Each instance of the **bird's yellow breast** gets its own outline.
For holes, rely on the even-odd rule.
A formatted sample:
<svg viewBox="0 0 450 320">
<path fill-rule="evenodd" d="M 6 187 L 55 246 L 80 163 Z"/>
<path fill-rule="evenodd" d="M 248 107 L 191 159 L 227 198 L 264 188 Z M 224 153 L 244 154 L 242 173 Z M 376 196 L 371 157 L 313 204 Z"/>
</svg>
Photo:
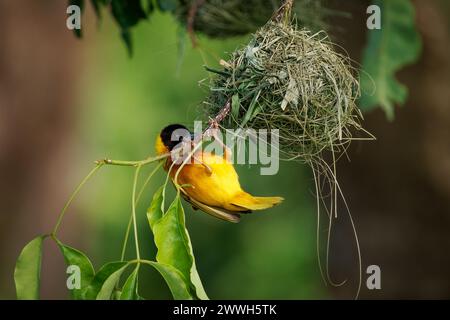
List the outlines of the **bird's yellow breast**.
<svg viewBox="0 0 450 320">
<path fill-rule="evenodd" d="M 242 191 L 237 174 L 232 164 L 225 160 L 221 157 L 207 153 L 203 153 L 197 157 L 203 163 L 186 164 L 181 170 L 178 177 L 178 184 L 183 185 L 189 185 L 183 188 L 189 196 L 201 202 L 211 206 L 223 207 L 230 203 L 231 199 L 237 194 Z M 174 173 L 177 169 L 173 168 Z M 171 173 L 172 177 L 175 175 Z M 210 172 L 207 167 L 211 170 Z"/>
<path fill-rule="evenodd" d="M 168 148 L 165 146 L 162 140 L 160 135 L 158 135 L 155 142 L 155 148 L 157 155 L 162 155 L 169 152 Z"/>
</svg>

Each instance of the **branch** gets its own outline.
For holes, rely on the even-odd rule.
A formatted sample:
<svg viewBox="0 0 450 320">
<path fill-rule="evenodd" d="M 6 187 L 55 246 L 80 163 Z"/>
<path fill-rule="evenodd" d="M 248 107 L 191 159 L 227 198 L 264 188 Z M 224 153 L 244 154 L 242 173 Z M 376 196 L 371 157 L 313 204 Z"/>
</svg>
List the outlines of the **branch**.
<svg viewBox="0 0 450 320">
<path fill-rule="evenodd" d="M 135 161 L 114 160 L 109 159 L 105 159 L 94 161 L 98 165 L 107 165 L 128 166 L 132 166 L 134 167 L 141 166 L 157 161 L 164 159 L 170 156 L 170 152 L 165 154 L 159 155 L 160 156 L 149 157 L 143 160 Z"/>
<path fill-rule="evenodd" d="M 202 138 L 211 136 L 214 134 L 210 131 L 213 129 L 214 130 L 218 128 L 220 123 L 228 116 L 231 110 L 231 101 L 232 100 L 228 99 L 225 104 L 219 111 L 214 118 L 211 118 L 208 123 L 208 125 L 201 135 L 196 136 L 193 141 L 193 145 L 196 145 Z"/>
<path fill-rule="evenodd" d="M 219 124 L 227 117 L 231 110 L 231 102 L 229 98 L 222 108 L 214 118 L 209 121 L 209 124 L 206 130 L 208 130 L 212 128 L 214 128 Z"/>
<path fill-rule="evenodd" d="M 174 154 L 182 152 L 185 146 L 182 142 L 181 146 L 174 149 L 169 153 L 147 158 L 143 160 L 132 161 L 124 160 L 113 160 L 107 158 L 95 161 L 97 166 L 105 165 L 128 166 L 134 167 L 138 167 L 154 162 L 167 158 Z M 199 141 L 203 139 L 203 137 L 213 135 L 210 132 L 211 129 L 217 129 L 220 123 L 227 117 L 230 112 L 231 108 L 231 101 L 229 98 L 225 104 L 215 117 L 210 120 L 208 126 L 201 135 L 195 137 L 193 141 L 189 141 L 185 143 L 191 143 L 195 147 Z"/>
<path fill-rule="evenodd" d="M 277 23 L 285 22 L 289 21 L 291 15 L 291 11 L 294 4 L 294 0 L 285 0 L 278 10 L 275 12 L 271 19 L 273 21 Z"/>
<path fill-rule="evenodd" d="M 187 31 L 191 39 L 192 46 L 194 49 L 197 45 L 197 42 L 195 34 L 194 25 L 195 18 L 197 14 L 199 8 L 204 4 L 205 0 L 195 0 L 192 4 L 189 9 L 187 21 Z"/>
</svg>

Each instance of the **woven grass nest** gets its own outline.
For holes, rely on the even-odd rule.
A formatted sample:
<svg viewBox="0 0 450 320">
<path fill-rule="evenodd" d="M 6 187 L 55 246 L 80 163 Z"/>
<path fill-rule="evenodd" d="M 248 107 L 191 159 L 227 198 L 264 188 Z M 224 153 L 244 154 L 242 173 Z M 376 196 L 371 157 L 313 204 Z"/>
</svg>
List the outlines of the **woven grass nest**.
<svg viewBox="0 0 450 320">
<path fill-rule="evenodd" d="M 256 32 L 246 46 L 232 53 L 228 61 L 222 61 L 223 70 L 209 70 L 216 73 L 209 84 L 210 94 L 203 104 L 209 118 L 213 117 L 228 101 L 232 101 L 231 112 L 222 125 L 229 128 L 279 129 L 280 157 L 286 160 L 302 160 L 306 162 L 321 156 L 323 151 L 343 152 L 352 139 L 352 131 L 364 130 L 359 123 L 363 116 L 356 105 L 360 92 L 356 73 L 347 56 L 337 53 L 324 32 L 312 33 L 305 29 L 298 29 L 295 24 L 270 21 Z"/>
<path fill-rule="evenodd" d="M 258 28 L 266 23 L 271 17 L 274 11 L 282 4 L 283 0 L 180 0 L 175 13 L 176 18 L 184 25 L 188 25 L 189 14 L 193 6 L 196 6 L 195 14 L 193 18 L 193 31 L 202 33 L 213 38 L 222 38 L 243 35 L 255 32 Z M 301 26 L 306 26 L 313 31 L 322 30 L 326 28 L 325 17 L 329 11 L 323 7 L 321 0 L 297 0 L 293 10 Z"/>
</svg>

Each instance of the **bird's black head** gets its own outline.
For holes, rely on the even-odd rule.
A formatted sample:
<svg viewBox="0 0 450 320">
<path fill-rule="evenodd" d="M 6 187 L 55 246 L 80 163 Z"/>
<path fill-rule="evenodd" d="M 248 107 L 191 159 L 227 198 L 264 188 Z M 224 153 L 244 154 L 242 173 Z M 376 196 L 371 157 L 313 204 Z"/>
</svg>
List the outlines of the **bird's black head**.
<svg viewBox="0 0 450 320">
<path fill-rule="evenodd" d="M 156 145 L 158 153 L 164 153 L 170 151 L 178 144 L 184 140 L 182 139 L 190 139 L 191 135 L 189 131 L 185 126 L 178 124 L 171 124 L 162 129 L 157 141 Z"/>
</svg>

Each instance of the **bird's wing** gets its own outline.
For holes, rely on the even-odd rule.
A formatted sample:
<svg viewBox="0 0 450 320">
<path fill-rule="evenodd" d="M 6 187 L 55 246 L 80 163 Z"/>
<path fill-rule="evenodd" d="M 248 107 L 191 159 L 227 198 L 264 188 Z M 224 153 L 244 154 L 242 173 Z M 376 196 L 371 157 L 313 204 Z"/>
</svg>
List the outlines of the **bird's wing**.
<svg viewBox="0 0 450 320">
<path fill-rule="evenodd" d="M 207 205 L 196 200 L 188 196 L 185 191 L 181 188 L 182 194 L 184 199 L 195 207 L 214 217 L 230 222 L 237 223 L 240 221 L 240 215 L 222 208 L 219 208 Z"/>
</svg>

